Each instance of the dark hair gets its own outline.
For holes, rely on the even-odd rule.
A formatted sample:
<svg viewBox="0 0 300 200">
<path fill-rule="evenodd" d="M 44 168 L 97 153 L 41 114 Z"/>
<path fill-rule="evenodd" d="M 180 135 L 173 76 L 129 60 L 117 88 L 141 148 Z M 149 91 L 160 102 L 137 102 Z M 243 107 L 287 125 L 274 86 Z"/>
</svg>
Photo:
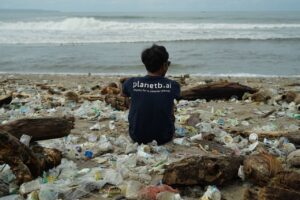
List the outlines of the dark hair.
<svg viewBox="0 0 300 200">
<path fill-rule="evenodd" d="M 149 48 L 145 49 L 141 54 L 141 59 L 147 70 L 148 71 L 154 73 L 152 72 L 157 72 L 161 67 L 162 65 L 168 61 L 169 57 L 169 55 L 165 47 L 154 44 Z"/>
</svg>

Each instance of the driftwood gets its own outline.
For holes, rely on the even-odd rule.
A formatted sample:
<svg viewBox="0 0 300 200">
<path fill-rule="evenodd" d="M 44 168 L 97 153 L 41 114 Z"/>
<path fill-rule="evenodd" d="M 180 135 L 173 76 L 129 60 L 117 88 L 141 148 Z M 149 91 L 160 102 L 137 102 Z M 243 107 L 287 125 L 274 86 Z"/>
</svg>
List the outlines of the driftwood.
<svg viewBox="0 0 300 200">
<path fill-rule="evenodd" d="M 250 156 L 244 160 L 244 169 L 245 177 L 250 180 L 255 184 L 261 186 L 261 188 L 258 187 L 254 188 L 249 188 L 245 191 L 244 196 L 244 200 L 267 200 L 300 199 L 300 173 L 293 171 L 284 171 L 282 166 L 280 162 L 273 156 L 264 152 L 259 154 Z"/>
<path fill-rule="evenodd" d="M 248 157 L 244 160 L 244 169 L 245 177 L 250 180 L 254 183 L 260 186 L 266 186 L 270 181 L 276 175 L 283 170 L 281 163 L 273 156 L 267 153 L 259 153 L 261 154 L 252 155 Z"/>
<path fill-rule="evenodd" d="M 244 196 L 244 200 L 299 200 L 300 198 L 300 192 L 298 191 L 291 190 L 282 188 L 272 187 L 267 187 L 259 188 L 255 187 L 257 188 L 249 188 L 245 190 Z"/>
<path fill-rule="evenodd" d="M 296 131 L 298 132 L 290 132 L 283 137 L 286 137 L 289 141 L 290 142 L 296 145 L 300 145 L 300 131 Z"/>
<path fill-rule="evenodd" d="M 84 100 L 93 101 L 99 100 L 102 101 L 104 100 L 104 97 L 103 96 L 95 95 L 80 95 L 80 97 L 79 98 Z"/>
<path fill-rule="evenodd" d="M 8 96 L 0 97 L 0 107 L 4 106 L 2 105 L 7 105 L 11 103 L 12 99 L 12 95 L 6 95 Z"/>
<path fill-rule="evenodd" d="M 296 145 L 300 145 L 300 131 L 286 131 L 280 130 L 282 131 L 255 131 L 256 135 L 257 134 L 259 139 L 262 140 L 265 138 L 272 139 L 282 137 L 286 137 L 290 142 L 295 144 Z M 254 131 L 249 131 L 241 129 L 237 129 L 227 128 L 228 129 L 224 129 L 228 132 L 235 135 L 240 135 L 244 137 L 248 137 Z"/>
<path fill-rule="evenodd" d="M 121 96 L 113 95 L 106 95 L 105 97 L 105 101 L 106 103 L 111 105 L 114 108 L 118 110 L 127 110 L 129 107 L 130 101 L 129 103 L 129 98 Z"/>
<path fill-rule="evenodd" d="M 300 149 L 297 150 L 292 152 L 287 156 L 287 162 L 290 166 L 299 167 L 300 167 Z"/>
<path fill-rule="evenodd" d="M 23 144 L 18 139 L 7 132 L 0 130 L 0 147 L 1 145 L 0 154 L 0 164 L 8 164 L 16 177 L 16 183 L 19 184 L 29 181 L 41 175 L 43 171 L 46 171 L 51 168 L 60 164 L 62 157 L 61 152 L 55 149 L 51 149 L 40 147 L 34 147 L 31 149 Z"/>
<path fill-rule="evenodd" d="M 17 138 L 19 138 L 24 134 L 28 135 L 32 137 L 31 141 L 50 139 L 63 137 L 69 135 L 71 130 L 74 126 L 74 120 L 76 120 L 72 117 L 66 118 L 52 117 L 48 117 L 50 118 L 27 118 L 16 120 L 6 124 L 2 125 L 0 125 L 0 130 L 3 130 L 11 134 Z"/>
<path fill-rule="evenodd" d="M 251 98 L 252 101 L 257 102 L 266 102 L 272 98 L 272 94 L 268 91 L 264 90 L 259 90 L 258 92 L 251 94 L 248 93 L 243 96 L 243 100 L 250 98 Z"/>
<path fill-rule="evenodd" d="M 298 191 L 300 191 L 300 173 L 299 173 L 295 171 L 282 171 L 284 172 L 279 172 L 271 181 L 269 185 L 271 186 L 284 188 L 288 189 L 292 189 Z"/>
<path fill-rule="evenodd" d="M 170 164 L 166 169 L 163 176 L 163 183 L 170 185 L 200 185 L 204 186 L 213 184 L 214 185 L 221 185 L 232 180 L 236 178 L 238 173 L 237 174 L 242 159 L 240 157 L 230 156 L 192 156 Z"/>
<path fill-rule="evenodd" d="M 257 90 L 234 82 L 214 82 L 216 83 L 211 83 L 203 85 L 201 85 L 188 89 L 182 91 L 181 94 L 181 99 L 189 100 L 204 99 L 208 100 L 225 99 L 229 99 L 234 96 L 238 98 L 238 99 L 242 99 L 243 95 L 246 93 L 253 93 L 257 92 Z"/>
</svg>

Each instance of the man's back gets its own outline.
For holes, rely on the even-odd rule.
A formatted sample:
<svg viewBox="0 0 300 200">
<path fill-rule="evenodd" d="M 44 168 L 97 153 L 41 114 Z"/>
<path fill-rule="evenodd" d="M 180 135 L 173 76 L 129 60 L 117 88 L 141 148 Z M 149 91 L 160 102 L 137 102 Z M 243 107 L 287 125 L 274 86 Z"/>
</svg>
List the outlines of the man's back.
<svg viewBox="0 0 300 200">
<path fill-rule="evenodd" d="M 173 111 L 174 105 L 174 100 L 180 97 L 180 87 L 178 83 L 162 76 L 148 76 L 132 78 L 126 81 L 123 86 L 123 92 L 126 96 L 131 97 L 131 104 L 129 114 L 129 132 L 132 139 L 139 143 L 147 143 L 156 140 L 160 144 L 164 144 L 172 139 L 174 131 Z"/>
</svg>

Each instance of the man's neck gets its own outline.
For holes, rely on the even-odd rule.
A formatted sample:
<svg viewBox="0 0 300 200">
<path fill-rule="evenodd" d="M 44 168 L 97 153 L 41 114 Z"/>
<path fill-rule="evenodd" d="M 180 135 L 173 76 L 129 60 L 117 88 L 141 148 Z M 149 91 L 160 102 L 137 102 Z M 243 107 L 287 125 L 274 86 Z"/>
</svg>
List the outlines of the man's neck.
<svg viewBox="0 0 300 200">
<path fill-rule="evenodd" d="M 163 76 L 160 74 L 148 72 L 147 75 L 150 76 Z"/>
<path fill-rule="evenodd" d="M 156 73 L 148 72 L 147 75 L 150 76 L 164 76 L 160 73 Z"/>
</svg>

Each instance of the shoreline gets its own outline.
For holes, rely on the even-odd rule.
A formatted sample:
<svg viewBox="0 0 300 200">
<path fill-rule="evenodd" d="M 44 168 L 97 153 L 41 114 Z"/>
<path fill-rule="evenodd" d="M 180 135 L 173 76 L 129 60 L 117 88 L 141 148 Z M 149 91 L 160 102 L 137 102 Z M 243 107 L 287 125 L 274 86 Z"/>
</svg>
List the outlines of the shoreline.
<svg viewBox="0 0 300 200">
<path fill-rule="evenodd" d="M 174 74 L 167 74 L 166 77 L 178 77 L 186 75 L 197 78 L 219 78 L 217 77 L 224 78 L 224 77 L 231 78 L 231 77 L 238 78 L 300 78 L 300 74 L 298 75 L 273 75 L 253 74 L 246 73 L 228 74 L 199 74 L 201 73 L 194 74 L 184 73 L 176 74 L 178 73 Z M 97 76 L 110 77 L 131 76 L 142 76 L 146 74 L 146 73 L 142 74 L 136 73 L 89 73 L 91 72 L 85 73 L 69 73 L 71 72 L 66 73 L 44 72 L 46 73 L 38 72 L 30 72 L 26 73 L 22 72 L 1 72 L 0 70 L 0 75 L 16 75 L 27 76 L 34 75 L 65 76 Z"/>
</svg>

